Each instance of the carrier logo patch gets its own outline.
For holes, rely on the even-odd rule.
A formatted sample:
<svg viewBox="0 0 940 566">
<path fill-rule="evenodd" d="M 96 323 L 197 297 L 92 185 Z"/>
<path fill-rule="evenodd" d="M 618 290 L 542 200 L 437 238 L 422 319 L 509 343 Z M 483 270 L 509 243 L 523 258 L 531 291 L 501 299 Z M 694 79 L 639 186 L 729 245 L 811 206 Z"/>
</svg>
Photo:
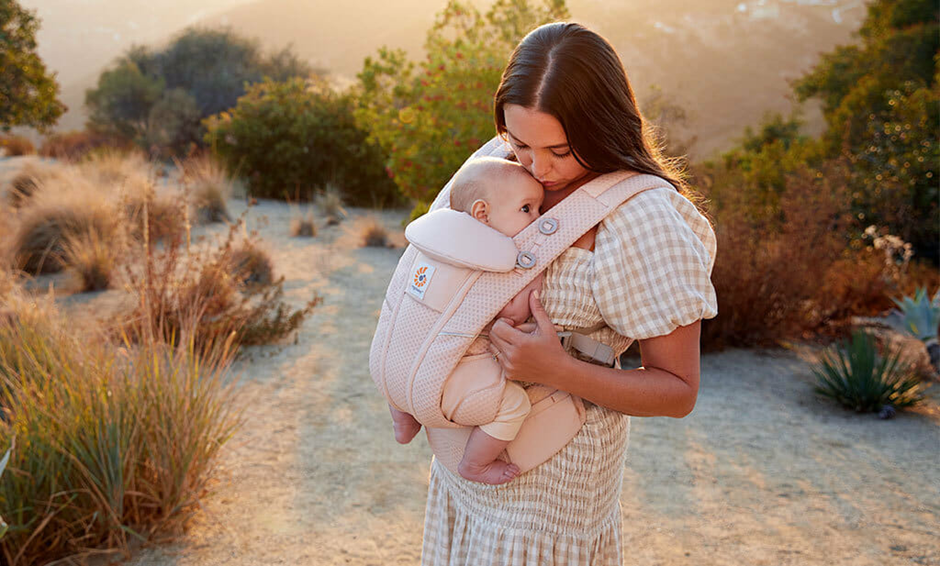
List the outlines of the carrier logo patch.
<svg viewBox="0 0 940 566">
<path fill-rule="evenodd" d="M 423 300 L 426 291 L 436 268 L 424 262 L 420 262 L 416 267 L 411 281 L 408 288 L 408 292 L 417 298 Z"/>
</svg>

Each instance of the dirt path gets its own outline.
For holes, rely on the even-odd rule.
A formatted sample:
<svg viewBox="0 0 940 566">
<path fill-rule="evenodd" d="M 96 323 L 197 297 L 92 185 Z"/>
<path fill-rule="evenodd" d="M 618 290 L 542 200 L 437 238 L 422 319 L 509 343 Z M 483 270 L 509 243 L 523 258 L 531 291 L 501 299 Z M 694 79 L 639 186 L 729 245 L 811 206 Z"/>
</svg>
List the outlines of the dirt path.
<svg viewBox="0 0 940 566">
<path fill-rule="evenodd" d="M 702 389 L 695 412 L 685 419 L 633 418 L 623 497 L 625 557 L 627 565 L 940 565 L 940 392 L 934 391 L 930 407 L 887 421 L 843 411 L 813 397 L 809 367 L 797 351 L 758 352 L 737 350 L 703 357 Z M 277 269 L 287 277 L 286 294 L 299 305 L 316 291 L 326 298 L 299 332 L 297 345 L 252 349 L 253 360 L 239 363 L 249 423 L 222 453 L 222 465 L 214 491 L 184 537 L 175 542 L 141 550 L 127 566 L 290 565 L 412 565 L 418 563 L 430 452 L 422 435 L 406 448 L 393 443 L 388 413 L 368 374 L 368 350 L 383 292 L 402 249 L 361 249 L 343 227 L 331 228 L 313 240 L 290 239 L 286 235 L 287 206 L 263 202 L 251 220 L 268 243 Z M 401 212 L 385 212 L 383 222 L 400 233 Z"/>
</svg>

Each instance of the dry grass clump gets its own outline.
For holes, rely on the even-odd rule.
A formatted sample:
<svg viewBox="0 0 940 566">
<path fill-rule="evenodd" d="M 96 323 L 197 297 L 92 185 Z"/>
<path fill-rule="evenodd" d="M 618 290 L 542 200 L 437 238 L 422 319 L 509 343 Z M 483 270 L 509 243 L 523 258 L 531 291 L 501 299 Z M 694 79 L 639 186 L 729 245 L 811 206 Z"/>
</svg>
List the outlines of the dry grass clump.
<svg viewBox="0 0 940 566">
<path fill-rule="evenodd" d="M 249 285 L 242 281 L 243 275 L 235 266 L 249 256 L 236 257 L 235 237 L 244 221 L 244 215 L 230 226 L 226 238 L 217 246 L 207 246 L 187 253 L 179 239 L 169 240 L 161 251 L 154 250 L 151 242 L 145 240 L 139 269 L 127 268 L 128 287 L 136 296 L 138 305 L 122 325 L 123 330 L 133 341 L 142 336 L 153 336 L 170 343 L 175 343 L 186 321 L 193 321 L 194 341 L 197 347 L 233 336 L 236 346 L 276 342 L 296 330 L 322 298 L 316 296 L 299 309 L 293 309 L 283 301 L 283 277 L 265 283 L 263 274 L 248 275 L 248 281 L 257 278 L 257 283 Z M 256 247 L 253 241 L 245 244 Z"/>
<path fill-rule="evenodd" d="M 16 231 L 17 227 L 17 218 L 9 209 L 0 208 L 0 273 L 12 269 L 11 263 L 12 257 L 10 250 L 13 235 Z"/>
<path fill-rule="evenodd" d="M 293 237 L 315 237 L 317 232 L 312 210 L 308 210 L 306 214 L 300 215 L 296 213 L 292 213 L 290 224 L 290 235 Z"/>
<path fill-rule="evenodd" d="M 110 244 L 119 241 L 119 221 L 114 207 L 95 192 L 94 188 L 77 184 L 54 196 L 42 192 L 35 202 L 21 212 L 18 226 L 12 238 L 10 253 L 13 259 L 13 267 L 31 274 L 51 273 L 62 270 L 65 266 L 64 242 L 69 238 L 95 232 L 100 240 Z"/>
<path fill-rule="evenodd" d="M 343 197 L 341 192 L 335 185 L 329 184 L 326 187 L 315 195 L 314 200 L 315 204 L 327 218 L 327 225 L 335 225 L 348 216 L 347 212 L 343 206 Z"/>
<path fill-rule="evenodd" d="M 14 324 L 0 324 L 0 403 L 5 415 L 0 421 L 0 439 L 17 439 L 0 486 L 0 501 L 4 502 L 3 517 L 11 527 L 0 541 L 0 562 L 13 566 L 63 561 L 78 563 L 95 554 L 129 553 L 129 538 L 149 539 L 156 533 L 179 533 L 197 509 L 213 475 L 218 451 L 244 422 L 237 401 L 237 381 L 226 379 L 232 358 L 231 343 L 217 343 L 197 355 L 191 345 L 191 332 L 186 329 L 176 348 L 155 340 L 116 347 L 82 324 L 81 335 L 68 330 L 76 326 L 51 311 L 45 312 L 18 304 Z"/>
<path fill-rule="evenodd" d="M 232 272 L 239 283 L 249 286 L 262 285 L 271 285 L 274 280 L 273 271 L 273 264 L 268 253 L 263 250 L 257 245 L 249 241 L 245 241 L 233 250 L 231 256 Z"/>
<path fill-rule="evenodd" d="M 369 215 L 362 220 L 360 224 L 359 232 L 361 236 L 362 246 L 369 247 L 391 247 L 388 231 L 375 215 Z"/>
<path fill-rule="evenodd" d="M 124 152 L 113 150 L 94 153 L 77 165 L 78 171 L 81 175 L 104 191 L 111 193 L 118 193 L 122 190 L 135 191 L 150 184 L 148 180 L 155 176 L 154 166 L 144 155 L 137 151 Z"/>
<path fill-rule="evenodd" d="M 112 240 L 107 240 L 98 230 L 91 228 L 88 231 L 65 235 L 62 246 L 63 262 L 71 269 L 77 273 L 80 283 L 80 292 L 98 291 L 110 287 L 120 258 L 122 247 L 119 243 Z M 120 235 L 115 231 L 114 236 Z"/>
<path fill-rule="evenodd" d="M 193 211 L 193 217 L 199 224 L 205 224 L 232 220 L 226 204 L 227 199 L 231 198 L 233 187 L 232 181 L 223 167 L 216 161 L 206 156 L 188 159 L 177 165 L 181 172 L 181 183 L 186 187 Z"/>
<path fill-rule="evenodd" d="M 0 152 L 7 156 L 16 156 L 31 155 L 36 153 L 34 145 L 29 139 L 23 136 L 14 135 L 0 136 Z"/>
<path fill-rule="evenodd" d="M 28 205 L 31 200 L 44 186 L 60 182 L 68 176 L 68 169 L 60 165 L 48 163 L 35 163 L 31 162 L 24 165 L 13 178 L 7 188 L 7 199 L 12 208 L 20 208 Z"/>
<path fill-rule="evenodd" d="M 184 234 L 187 220 L 187 208 L 181 196 L 176 193 L 157 192 L 151 182 L 146 185 L 133 187 L 124 196 L 122 200 L 124 213 L 127 219 L 128 235 L 136 241 L 140 242 L 144 241 L 144 232 L 145 224 L 149 232 L 150 240 L 156 242 L 180 237 Z"/>
</svg>

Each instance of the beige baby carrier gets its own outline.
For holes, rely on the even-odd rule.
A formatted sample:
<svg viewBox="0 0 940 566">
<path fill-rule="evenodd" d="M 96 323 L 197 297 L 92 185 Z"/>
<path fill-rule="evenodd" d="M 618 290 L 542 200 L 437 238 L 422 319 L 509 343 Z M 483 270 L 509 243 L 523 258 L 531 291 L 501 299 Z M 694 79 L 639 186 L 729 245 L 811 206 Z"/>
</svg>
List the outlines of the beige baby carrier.
<svg viewBox="0 0 940 566">
<path fill-rule="evenodd" d="M 672 186 L 660 177 L 622 172 L 606 173 L 585 184 L 512 238 L 476 221 L 467 214 L 447 208 L 452 178 L 432 204 L 430 212 L 407 226 L 405 234 L 409 242 L 390 281 L 370 350 L 370 373 L 379 390 L 393 407 L 412 415 L 425 427 L 431 448 L 442 465 L 455 472 L 472 428 L 494 420 L 506 381 L 491 354 L 464 355 L 485 326 L 551 262 L 622 203 L 644 190 Z M 542 386 L 527 387 L 532 407 L 516 437 L 501 457 L 527 471 L 552 457 L 576 434 L 585 421 L 582 400 L 567 393 Z M 559 334 L 566 349 L 573 347 L 604 365 L 620 367 L 611 348 L 586 337 L 587 331 Z M 447 418 L 442 410 L 442 396 L 445 384 L 461 375 L 460 383 L 475 385 L 465 391 L 460 407 Z M 503 143 L 497 137 L 470 157 L 506 155 Z"/>
</svg>

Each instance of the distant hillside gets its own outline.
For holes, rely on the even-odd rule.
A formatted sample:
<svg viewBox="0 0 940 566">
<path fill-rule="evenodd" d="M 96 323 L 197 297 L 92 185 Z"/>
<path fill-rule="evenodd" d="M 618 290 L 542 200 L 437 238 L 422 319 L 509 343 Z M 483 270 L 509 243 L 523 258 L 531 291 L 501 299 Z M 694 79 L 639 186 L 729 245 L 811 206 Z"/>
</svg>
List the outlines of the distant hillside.
<svg viewBox="0 0 940 566">
<path fill-rule="evenodd" d="M 689 112 L 689 129 L 699 137 L 691 152 L 699 158 L 727 145 L 749 124 L 756 124 L 766 110 L 787 112 L 790 107 L 788 79 L 798 77 L 818 59 L 819 53 L 851 40 L 851 32 L 858 27 L 865 13 L 861 2 L 835 3 L 828 0 L 801 0 L 794 2 L 719 0 L 634 0 L 630 2 L 612 2 L 601 0 L 568 0 L 573 18 L 603 33 L 619 51 L 641 103 L 654 83 Z M 209 25 L 226 25 L 246 35 L 259 37 L 267 48 L 279 48 L 291 43 L 302 57 L 342 78 L 353 79 L 364 59 L 382 45 L 405 48 L 414 58 L 420 57 L 425 34 L 447 0 L 347 0 L 340 2 L 297 0 L 256 0 L 225 8 L 240 0 L 213 0 L 200 9 L 204 16 L 190 20 Z M 85 117 L 75 114 L 84 99 L 84 89 L 94 84 L 101 67 L 64 86 L 64 97 L 73 110 L 60 126 L 78 127 Z M 808 113 L 812 130 L 822 127 L 818 112 L 813 106 Z M 178 21 L 186 12 L 182 0 L 171 0 Z M 76 14 L 73 30 L 82 30 L 81 16 Z M 65 0 L 43 0 L 47 3 L 70 4 Z M 88 0 L 93 3 L 109 3 L 113 0 Z M 206 6 L 221 7 L 210 14 Z M 163 33 L 163 41 L 177 29 Z M 132 4 L 144 5 L 142 0 L 133 0 Z"/>
</svg>

